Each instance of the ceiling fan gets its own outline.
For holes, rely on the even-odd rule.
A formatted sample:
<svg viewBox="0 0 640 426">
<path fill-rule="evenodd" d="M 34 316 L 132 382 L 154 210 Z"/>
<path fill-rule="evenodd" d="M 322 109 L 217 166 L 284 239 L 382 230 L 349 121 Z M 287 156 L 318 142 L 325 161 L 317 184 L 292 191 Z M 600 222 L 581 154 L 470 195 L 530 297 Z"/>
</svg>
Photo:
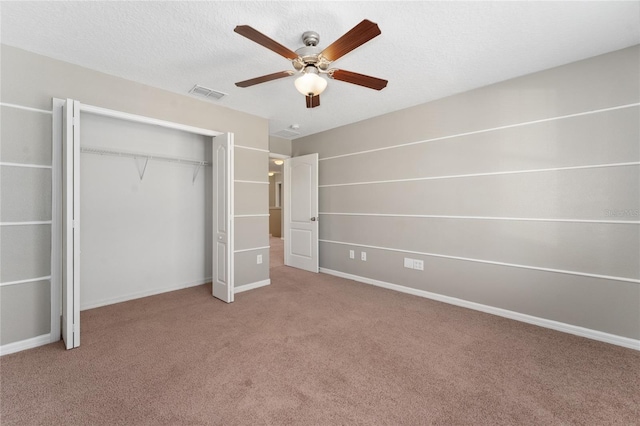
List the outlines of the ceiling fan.
<svg viewBox="0 0 640 426">
<path fill-rule="evenodd" d="M 295 70 L 282 71 L 235 83 L 239 87 L 248 87 L 258 84 L 294 75 L 300 74 L 295 83 L 297 90 L 305 96 L 307 108 L 314 108 L 320 105 L 320 95 L 327 86 L 327 81 L 319 76 L 325 74 L 332 79 L 354 84 L 377 90 L 385 88 L 387 84 L 386 80 L 336 68 L 330 68 L 331 63 L 382 33 L 377 24 L 365 19 L 322 51 L 318 46 L 319 38 L 318 32 L 310 31 L 303 33 L 302 38 L 305 46 L 295 51 L 291 50 L 251 27 L 246 25 L 235 26 L 235 32 L 269 49 L 291 61 Z"/>
</svg>

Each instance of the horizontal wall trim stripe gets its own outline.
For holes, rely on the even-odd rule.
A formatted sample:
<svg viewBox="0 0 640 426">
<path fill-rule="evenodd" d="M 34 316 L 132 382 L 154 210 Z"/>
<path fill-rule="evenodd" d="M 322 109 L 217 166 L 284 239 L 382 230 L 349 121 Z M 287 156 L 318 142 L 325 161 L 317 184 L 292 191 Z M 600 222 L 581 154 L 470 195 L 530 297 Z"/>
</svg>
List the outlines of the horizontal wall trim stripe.
<svg viewBox="0 0 640 426">
<path fill-rule="evenodd" d="M 260 247 L 244 249 L 234 250 L 234 253 L 239 253 L 253 251 L 268 249 L 270 249 L 270 246 L 264 246 Z"/>
<path fill-rule="evenodd" d="M 269 153 L 270 151 L 263 149 L 252 147 L 245 146 L 239 145 L 235 144 L 237 145 L 234 145 L 235 148 L 239 148 L 244 149 L 257 151 L 262 152 Z"/>
<path fill-rule="evenodd" d="M 516 174 L 535 173 L 558 171 L 566 171 L 586 169 L 603 168 L 629 166 L 639 166 L 640 162 L 635 162 L 615 163 L 588 165 L 537 169 L 517 170 L 496 172 L 476 173 L 471 174 L 449 175 L 425 177 L 371 181 L 319 185 L 318 188 L 363 185 L 393 183 L 408 182 L 434 180 L 479 177 Z"/>
<path fill-rule="evenodd" d="M 29 107 L 19 105 L 15 104 L 0 102 L 0 106 L 3 106 L 33 112 L 48 114 L 52 115 L 54 113 L 50 110 L 46 110 Z"/>
<path fill-rule="evenodd" d="M 626 282 L 636 283 L 640 284 L 640 279 L 631 278 L 587 273 L 578 271 L 565 270 L 510 263 L 463 257 L 424 252 L 383 247 L 369 245 L 320 239 L 321 242 L 332 244 L 353 246 L 369 248 L 402 253 L 407 253 L 433 257 L 465 261 L 517 268 L 572 275 L 603 279 Z"/>
<path fill-rule="evenodd" d="M 19 226 L 40 225 L 51 225 L 52 221 L 50 220 L 48 221 L 37 221 L 17 222 L 0 222 L 0 226 Z"/>
<path fill-rule="evenodd" d="M 270 279 L 265 279 L 267 280 L 264 280 L 239 286 L 234 288 L 234 294 L 240 293 L 246 291 L 270 285 L 271 283 Z"/>
<path fill-rule="evenodd" d="M 264 184 L 269 185 L 269 182 L 267 181 L 258 181 L 240 180 L 234 180 L 235 183 L 240 183 L 257 184 Z"/>
<path fill-rule="evenodd" d="M 271 215 L 267 213 L 268 214 L 254 214 L 236 215 L 233 217 L 237 218 L 241 218 L 260 217 L 268 217 Z"/>
<path fill-rule="evenodd" d="M 404 214 L 393 214 L 371 213 L 357 213 L 329 212 L 320 212 L 319 215 L 353 216 L 386 217 L 426 218 L 460 219 L 467 220 L 486 220 L 509 221 L 523 221 L 546 222 L 588 223 L 607 224 L 615 224 L 636 225 L 640 224 L 640 220 L 636 221 L 605 220 L 575 219 L 543 218 L 529 218 L 507 217 L 464 216 L 436 215 Z"/>
<path fill-rule="evenodd" d="M 0 283 L 0 287 L 15 285 L 33 282 L 43 281 L 47 281 L 51 279 L 51 275 L 47 276 L 46 276 L 28 279 L 13 281 L 6 282 Z"/>
<path fill-rule="evenodd" d="M 45 345 L 51 343 L 51 333 L 46 334 L 23 340 L 7 344 L 0 346 L 0 356 L 2 356 L 37 347 Z"/>
<path fill-rule="evenodd" d="M 439 294 L 391 283 L 376 280 L 325 268 L 320 268 L 320 272 L 360 282 L 413 295 L 430 299 L 507 318 L 571 334 L 636 350 L 640 350 L 640 340 L 629 338 L 582 327 L 517 312 Z"/>
<path fill-rule="evenodd" d="M 52 169 L 52 165 L 40 165 L 34 164 L 18 163 L 4 162 L 0 162 L 0 166 L 14 167 L 33 168 Z"/>
<path fill-rule="evenodd" d="M 531 121 L 473 131 L 423 140 L 390 146 L 344 154 L 322 158 L 318 161 L 322 161 L 351 156 L 381 151 L 432 142 L 460 137 L 465 136 L 484 133 L 534 124 L 570 118 L 628 108 L 636 107 L 640 105 L 640 102 L 618 106 L 577 113 Z"/>
<path fill-rule="evenodd" d="M 212 277 L 206 277 L 201 279 L 184 283 L 173 284 L 163 288 L 131 293 L 113 298 L 109 298 L 84 305 L 81 304 L 80 310 L 82 311 L 99 307 L 136 299 L 155 295 L 188 288 L 197 286 L 212 282 Z"/>
</svg>

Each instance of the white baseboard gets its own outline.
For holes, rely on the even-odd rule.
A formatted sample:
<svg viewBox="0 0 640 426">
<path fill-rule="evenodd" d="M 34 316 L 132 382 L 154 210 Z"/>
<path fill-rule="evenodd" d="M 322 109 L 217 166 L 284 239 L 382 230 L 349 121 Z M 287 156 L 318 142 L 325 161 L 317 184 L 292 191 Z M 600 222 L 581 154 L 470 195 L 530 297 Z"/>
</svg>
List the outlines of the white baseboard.
<svg viewBox="0 0 640 426">
<path fill-rule="evenodd" d="M 272 284 L 271 283 L 270 279 L 265 279 L 267 280 L 264 280 L 239 286 L 234 288 L 234 294 L 240 293 L 246 291 L 258 288 L 265 286 Z"/>
<path fill-rule="evenodd" d="M 211 282 L 212 278 L 209 277 L 198 280 L 173 285 L 161 288 L 142 291 L 119 296 L 117 297 L 100 300 L 86 305 L 81 305 L 80 310 L 82 311 L 122 302 L 150 296 L 187 288 L 196 286 Z"/>
<path fill-rule="evenodd" d="M 51 343 L 51 337 L 50 332 L 46 334 L 31 338 L 20 341 L 7 344 L 0 346 L 0 356 L 2 356 L 21 351 L 33 348 Z"/>
<path fill-rule="evenodd" d="M 533 316 L 504 309 L 430 292 L 359 276 L 325 268 L 320 268 L 320 272 L 376 286 L 422 297 L 454 305 L 479 311 L 515 320 L 563 332 L 636 350 L 640 350 L 640 340 L 625 337 L 590 329 L 556 321 Z"/>
</svg>

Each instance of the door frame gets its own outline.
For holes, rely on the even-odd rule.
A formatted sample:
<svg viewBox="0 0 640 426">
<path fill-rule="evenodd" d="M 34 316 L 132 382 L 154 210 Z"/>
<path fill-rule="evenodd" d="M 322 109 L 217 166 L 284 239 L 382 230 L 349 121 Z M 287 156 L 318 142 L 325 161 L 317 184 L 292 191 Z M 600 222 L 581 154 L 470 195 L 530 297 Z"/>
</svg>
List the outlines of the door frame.
<svg viewBox="0 0 640 426">
<path fill-rule="evenodd" d="M 275 185 L 275 189 L 276 193 L 275 197 L 278 202 L 276 202 L 276 206 L 281 208 L 281 239 L 284 240 L 284 207 L 282 202 L 282 198 L 287 194 L 287 187 L 284 181 L 284 165 L 285 164 L 281 165 L 282 173 L 282 182 L 279 183 L 282 190 L 281 195 L 278 191 L 278 184 Z M 274 159 L 279 159 L 283 160 L 290 159 L 291 155 L 280 154 L 278 153 L 269 152 L 269 163 Z"/>
<path fill-rule="evenodd" d="M 63 217 L 62 204 L 68 200 L 64 199 L 62 176 L 66 171 L 62 159 L 62 146 L 68 142 L 63 136 L 63 130 L 68 123 L 64 122 L 63 105 L 77 105 L 79 115 L 73 119 L 73 130 L 77 138 L 77 146 L 80 147 L 80 113 L 88 113 L 187 132 L 210 137 L 211 144 L 217 136 L 227 136 L 230 141 L 229 147 L 231 160 L 234 152 L 233 133 L 226 133 L 182 124 L 81 103 L 72 99 L 63 99 L 53 98 L 53 137 L 52 144 L 53 148 L 52 187 L 53 191 L 52 204 L 52 269 L 51 292 L 51 342 L 61 340 L 62 295 L 64 286 L 68 289 L 73 286 L 73 280 L 63 281 L 62 270 L 67 266 L 63 264 L 63 244 L 69 237 L 62 234 L 63 222 L 67 219 Z M 230 218 L 233 218 L 233 184 L 234 179 L 232 163 L 227 169 L 226 179 L 229 184 L 229 190 L 227 197 L 231 214 Z M 234 281 L 234 259 L 233 244 L 229 244 L 231 251 L 227 250 L 230 268 L 228 272 L 228 284 L 233 295 Z M 78 343 L 70 347 L 79 347 L 79 294 L 74 294 L 75 300 L 73 310 L 77 315 L 77 324 L 74 323 L 74 331 L 78 331 L 78 337 L 72 340 Z M 233 243 L 234 235 L 234 221 L 231 219 L 229 225 L 229 238 Z M 71 166 L 79 170 L 80 165 L 79 155 L 78 160 Z M 74 244 L 74 250 L 80 248 Z"/>
</svg>

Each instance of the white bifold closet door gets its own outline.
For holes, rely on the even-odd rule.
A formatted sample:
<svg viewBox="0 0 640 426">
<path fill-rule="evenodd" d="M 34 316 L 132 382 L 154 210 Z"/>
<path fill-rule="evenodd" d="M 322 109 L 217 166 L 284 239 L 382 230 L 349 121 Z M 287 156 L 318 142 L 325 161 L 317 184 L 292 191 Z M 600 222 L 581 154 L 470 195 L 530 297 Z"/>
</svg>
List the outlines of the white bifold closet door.
<svg viewBox="0 0 640 426">
<path fill-rule="evenodd" d="M 62 272 L 62 323 L 61 334 L 67 350 L 80 346 L 80 174 L 80 135 L 79 130 L 80 103 L 67 98 L 63 108 L 63 175 L 63 242 L 62 259 L 63 263 Z"/>
<path fill-rule="evenodd" d="M 232 237 L 233 221 L 233 182 L 230 178 L 233 174 L 233 135 L 228 133 L 223 135 L 213 138 L 213 168 L 213 219 L 214 223 L 213 230 L 213 265 L 212 290 L 213 296 L 229 303 L 234 302 L 233 269 L 233 241 Z"/>
</svg>

